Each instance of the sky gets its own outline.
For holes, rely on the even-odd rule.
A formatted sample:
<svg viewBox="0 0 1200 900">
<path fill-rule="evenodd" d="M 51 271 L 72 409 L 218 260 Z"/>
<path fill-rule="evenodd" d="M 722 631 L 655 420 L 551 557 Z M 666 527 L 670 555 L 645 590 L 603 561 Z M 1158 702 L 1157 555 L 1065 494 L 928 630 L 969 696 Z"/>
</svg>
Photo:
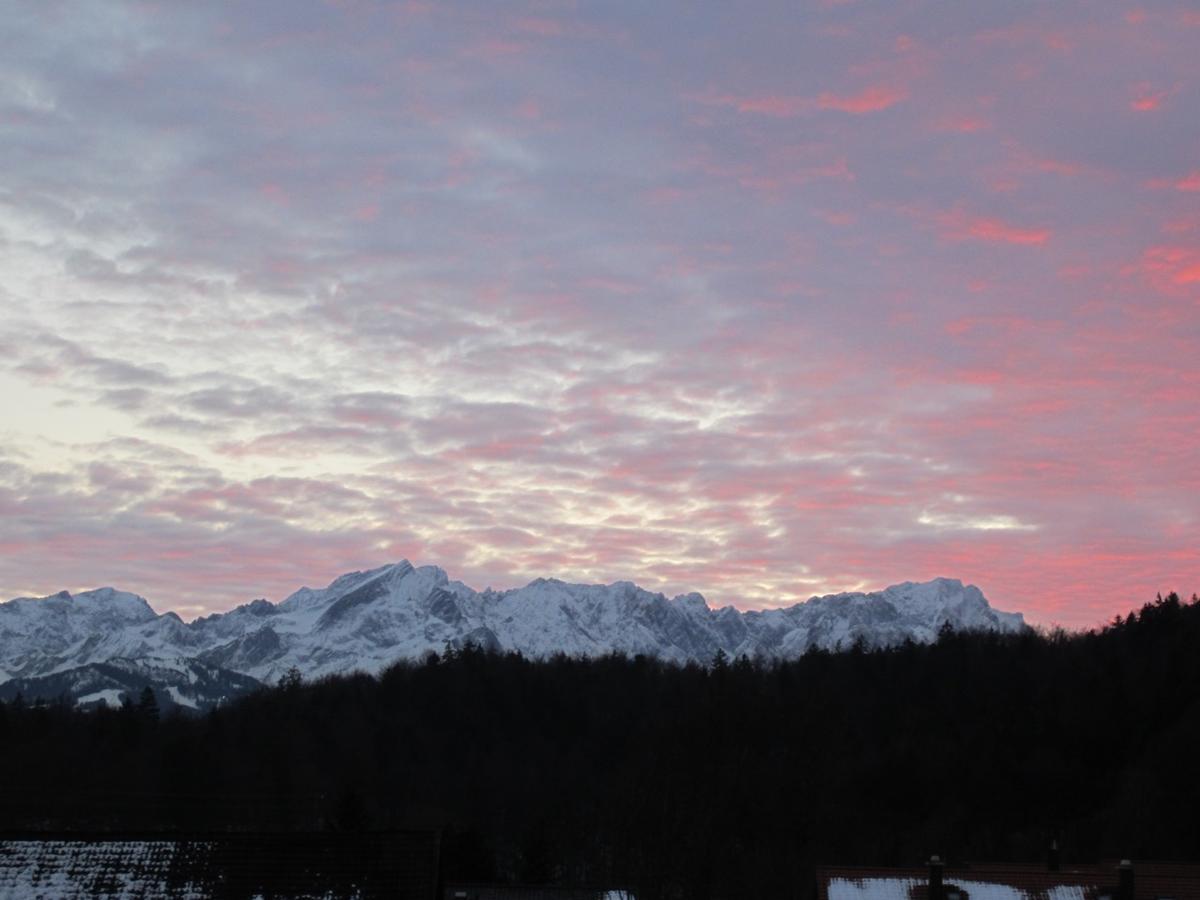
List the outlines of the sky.
<svg viewBox="0 0 1200 900">
<path fill-rule="evenodd" d="M 0 598 L 114 584 L 188 618 L 401 559 L 439 566 L 476 588 L 519 586 L 538 576 L 703 593 L 711 604 L 764 609 L 822 594 L 948 576 L 979 585 L 993 605 L 1047 625 L 1092 627 L 1168 591 L 1200 591 L 1200 10 L 1184 3 L 654 2 L 17 2 L 0 3 Z"/>
</svg>

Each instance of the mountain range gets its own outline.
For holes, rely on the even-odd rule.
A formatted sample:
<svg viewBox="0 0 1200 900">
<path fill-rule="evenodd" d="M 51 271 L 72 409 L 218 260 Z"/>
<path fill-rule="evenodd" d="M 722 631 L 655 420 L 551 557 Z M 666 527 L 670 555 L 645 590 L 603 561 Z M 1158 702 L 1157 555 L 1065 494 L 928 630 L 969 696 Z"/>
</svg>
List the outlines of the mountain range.
<svg viewBox="0 0 1200 900">
<path fill-rule="evenodd" d="M 978 588 L 947 577 L 924 583 L 904 582 L 877 592 L 822 595 L 786 608 L 740 611 L 730 606 L 714 609 L 696 592 L 669 598 L 624 581 L 600 586 L 540 578 L 519 589 L 478 591 L 448 577 L 442 569 L 401 562 L 341 576 L 324 589 L 302 588 L 277 605 L 261 599 L 187 623 L 173 612 L 157 614 L 141 596 L 109 588 L 0 602 L 0 700 L 67 697 L 79 704 L 116 703 L 152 686 L 162 705 L 203 710 L 278 679 L 294 667 L 305 679 L 356 671 L 379 672 L 395 661 L 472 643 L 494 650 L 523 652 L 526 656 L 644 654 L 675 662 L 710 662 L 719 650 L 730 657 L 794 658 L 812 647 L 831 649 L 861 641 L 872 647 L 933 640 L 941 628 L 1013 632 L 1025 628 L 1021 614 L 994 611 Z"/>
</svg>

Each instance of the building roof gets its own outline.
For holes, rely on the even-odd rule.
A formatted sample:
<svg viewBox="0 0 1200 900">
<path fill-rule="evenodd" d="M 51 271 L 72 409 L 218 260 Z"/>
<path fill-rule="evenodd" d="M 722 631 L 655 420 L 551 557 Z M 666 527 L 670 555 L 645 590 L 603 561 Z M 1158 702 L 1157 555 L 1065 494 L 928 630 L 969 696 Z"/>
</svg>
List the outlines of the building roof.
<svg viewBox="0 0 1200 900">
<path fill-rule="evenodd" d="M 580 887 L 567 887 L 536 885 L 511 885 L 463 883 L 446 885 L 442 894 L 443 900 L 636 900 L 633 891 Z"/>
<path fill-rule="evenodd" d="M 1106 897 L 1116 900 L 1118 882 L 1117 861 L 1087 866 L 1063 866 L 1058 872 L 1039 866 L 1004 864 L 946 866 L 943 872 L 944 896 L 949 899 L 956 890 L 965 895 L 961 900 L 1102 900 Z M 818 900 L 928 900 L 928 868 L 821 867 L 817 871 Z M 1134 862 L 1134 900 L 1200 900 L 1200 864 Z"/>
<path fill-rule="evenodd" d="M 52 897 L 58 900 L 160 898 L 175 900 L 266 897 L 291 900 L 389 897 L 407 900 L 434 900 L 436 893 L 438 839 L 436 832 L 177 835 L 16 835 L 0 838 L 0 897 Z"/>
</svg>

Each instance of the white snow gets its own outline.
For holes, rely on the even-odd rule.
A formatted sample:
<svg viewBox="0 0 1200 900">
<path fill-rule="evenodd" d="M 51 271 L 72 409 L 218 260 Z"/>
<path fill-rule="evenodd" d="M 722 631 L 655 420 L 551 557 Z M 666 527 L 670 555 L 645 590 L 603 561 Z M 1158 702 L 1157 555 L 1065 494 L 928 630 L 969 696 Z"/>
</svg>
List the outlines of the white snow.
<svg viewBox="0 0 1200 900">
<path fill-rule="evenodd" d="M 925 879 L 901 878 L 865 878 L 861 879 L 831 878 L 827 888 L 828 900 L 910 900 L 913 889 L 926 884 Z M 1014 886 L 993 881 L 965 880 L 947 873 L 944 879 L 947 885 L 953 885 L 965 891 L 970 900 L 1033 900 L 1032 896 Z M 1045 891 L 1046 900 L 1086 900 L 1087 890 L 1083 885 L 1058 885 Z"/>
<path fill-rule="evenodd" d="M 860 638 L 875 646 L 934 639 L 944 622 L 960 629 L 1018 630 L 1024 626 L 1020 615 L 993 611 L 978 588 L 950 579 L 898 584 L 876 593 L 848 593 L 814 598 L 787 608 L 741 613 L 729 607 L 713 611 L 698 593 L 669 599 L 628 582 L 587 586 L 541 578 L 520 589 L 480 592 L 449 578 L 441 568 L 401 563 L 341 576 L 324 589 L 301 588 L 277 606 L 263 600 L 185 624 L 172 615 L 156 616 L 142 598 L 109 589 L 0 603 L 0 674 L 40 675 L 118 658 L 156 667 L 150 674 L 178 673 L 171 682 L 195 684 L 198 676 L 189 661 L 197 659 L 272 683 L 294 665 L 308 678 L 359 670 L 378 672 L 399 658 L 418 659 L 428 652 L 469 641 L 539 657 L 553 654 L 600 655 L 612 652 L 652 655 L 669 660 L 709 662 L 719 648 L 731 657 L 793 658 L 811 647 L 846 647 Z"/>
<path fill-rule="evenodd" d="M 175 845 L 167 841 L 119 842 L 50 841 L 5 841 L 3 859 L 0 868 L 0 900 L 24 900 L 28 898 L 55 898 L 61 900 L 102 897 L 120 900 L 149 897 L 176 898 L 180 900 L 199 900 L 205 895 L 195 886 L 172 887 L 166 879 Z"/>
<path fill-rule="evenodd" d="M 963 889 L 971 900 L 1027 900 L 1025 893 L 1019 889 L 1010 885 L 998 883 L 946 878 L 946 880 Z"/>
<path fill-rule="evenodd" d="M 829 881 L 827 889 L 828 900 L 909 900 L 910 890 L 923 882 L 917 879 L 885 878 L 845 879 L 835 878 Z"/>
<path fill-rule="evenodd" d="M 101 702 L 112 708 L 119 708 L 121 704 L 121 697 L 122 691 L 118 689 L 106 689 L 84 695 L 77 698 L 76 705 L 82 705 Z"/>
<path fill-rule="evenodd" d="M 1081 885 L 1060 885 L 1046 890 L 1046 896 L 1047 900 L 1087 900 L 1088 893 L 1085 887 Z"/>
<path fill-rule="evenodd" d="M 167 685 L 166 690 L 173 701 L 178 705 L 194 709 L 198 708 L 194 700 L 184 695 L 173 685 Z"/>
</svg>

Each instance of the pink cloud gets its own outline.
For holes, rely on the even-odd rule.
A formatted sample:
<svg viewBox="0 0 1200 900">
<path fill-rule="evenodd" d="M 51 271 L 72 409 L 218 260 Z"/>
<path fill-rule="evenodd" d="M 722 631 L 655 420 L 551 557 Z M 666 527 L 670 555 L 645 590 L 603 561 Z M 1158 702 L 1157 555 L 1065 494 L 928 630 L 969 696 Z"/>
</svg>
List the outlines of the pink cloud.
<svg viewBox="0 0 1200 900">
<path fill-rule="evenodd" d="M 908 96 L 907 90 L 897 86 L 880 85 L 866 88 L 858 93 L 850 95 L 838 95 L 830 93 L 822 93 L 817 99 L 817 106 L 822 109 L 831 109 L 857 115 L 885 110 L 905 100 Z"/>
<path fill-rule="evenodd" d="M 1175 183 L 1175 188 L 1180 191 L 1189 192 L 1200 192 L 1200 170 L 1195 170 L 1185 177 Z"/>
<path fill-rule="evenodd" d="M 971 220 L 967 225 L 966 236 L 980 240 L 1025 245 L 1042 245 L 1050 238 L 1050 231 L 1046 229 L 1032 229 L 1013 226 L 996 219 L 984 219 Z"/>
<path fill-rule="evenodd" d="M 1014 46 L 1031 45 L 1039 45 L 1043 48 L 1058 53 L 1067 53 L 1073 50 L 1078 42 L 1076 36 L 1066 29 L 1048 28 L 1038 24 L 1017 23 L 1009 26 L 987 30 L 976 35 L 976 40 L 987 43 L 1009 44 Z"/>
<path fill-rule="evenodd" d="M 201 462 L 144 461 L 144 450 L 44 444 L 20 391 L 6 423 L 32 436 L 0 462 L 0 577 L 23 590 L 32 576 L 133 587 L 161 604 L 218 607 L 402 556 L 439 564 L 468 582 L 508 586 L 538 575 L 638 582 L 751 606 L 791 602 L 812 593 L 944 574 L 976 581 L 996 604 L 1084 626 L 1137 603 L 1157 588 L 1195 590 L 1197 501 L 1195 332 L 1200 281 L 1200 178 L 1186 142 L 1195 104 L 1193 56 L 1177 10 L 1151 11 L 1140 28 L 1058 3 L 1005 12 L 990 40 L 972 39 L 980 18 L 964 4 L 926 13 L 847 9 L 829 17 L 690 18 L 686 40 L 673 40 L 676 9 L 598 14 L 585 4 L 537 3 L 528 20 L 486 7 L 422 6 L 417 22 L 365 5 L 310 34 L 265 44 L 286 4 L 238 17 L 238 31 L 146 28 L 156 53 L 129 63 L 136 76 L 78 84 L 110 37 L 33 26 L 10 64 L 61 106 L 13 121 L 18 212 L 61 241 L 14 243 L 40 281 L 18 302 L 45 328 L 79 337 L 76 349 L 56 349 L 5 321 L 0 367 L 29 386 L 51 422 L 88 403 L 108 424 L 192 450 Z M 1113 101 L 1167 127 L 1152 140 L 1132 140 Z M 148 169 L 111 151 L 161 137 L 167 152 Z M 215 77 L 155 78 L 175 58 L 214 69 Z M 679 84 L 734 84 L 680 105 Z M 255 90 L 219 73 L 240 72 L 252 52 Z M 53 66 L 72 52 L 84 65 Z"/>
<path fill-rule="evenodd" d="M 775 95 L 763 95 L 765 96 L 730 98 L 724 105 L 733 105 L 739 112 L 748 113 L 756 113 L 769 116 L 784 118 L 794 116 L 813 107 L 813 103 L 810 99 L 802 97 Z"/>
<path fill-rule="evenodd" d="M 852 225 L 856 223 L 858 219 L 857 215 L 853 212 L 846 210 L 817 210 L 813 213 L 832 226 L 843 227 Z"/>
<path fill-rule="evenodd" d="M 1173 281 L 1177 284 L 1188 284 L 1200 282 L 1200 262 L 1183 268 L 1176 272 Z"/>
<path fill-rule="evenodd" d="M 517 21 L 515 26 L 517 30 L 537 35 L 543 37 L 557 37 L 564 34 L 565 29 L 562 23 L 551 19 L 535 17 L 527 17 Z"/>
<path fill-rule="evenodd" d="M 724 183 L 758 192 L 771 201 L 783 200 L 791 189 L 816 181 L 855 182 L 856 175 L 845 156 L 830 157 L 826 146 L 782 143 L 770 147 L 756 163 L 729 160 L 702 152 L 681 161 L 678 167 L 681 173 L 702 173 L 710 185 Z M 673 187 L 665 187 L 648 191 L 646 197 L 654 203 L 672 203 L 686 196 L 696 197 L 697 192 Z"/>
<path fill-rule="evenodd" d="M 1200 282 L 1200 249 L 1194 247 L 1177 245 L 1161 245 L 1148 248 L 1143 255 L 1140 267 L 1155 285 L 1167 290 Z"/>
<path fill-rule="evenodd" d="M 496 36 L 483 39 L 461 50 L 463 56 L 480 59 L 489 62 L 499 62 L 521 57 L 530 51 L 530 47 L 528 43 Z"/>
<path fill-rule="evenodd" d="M 260 185 L 259 192 L 263 198 L 274 205 L 285 206 L 290 203 L 290 198 L 285 188 L 278 184 L 273 182 Z"/>
<path fill-rule="evenodd" d="M 1130 108 L 1139 112 L 1147 112 L 1159 110 L 1173 91 L 1157 89 L 1147 82 L 1143 82 L 1134 86 L 1132 90 L 1132 97 L 1130 101 Z"/>
<path fill-rule="evenodd" d="M 952 240 L 975 240 L 987 242 L 1027 246 L 1041 246 L 1047 243 L 1051 237 L 1051 230 L 1044 228 L 1033 228 L 1013 225 L 997 218 L 968 216 L 959 212 L 939 215 L 943 235 Z"/>
<path fill-rule="evenodd" d="M 940 119 L 935 124 L 936 130 L 941 131 L 965 134 L 975 133 L 991 129 L 992 125 L 989 120 L 981 117 L 969 116 L 952 116 Z"/>
<path fill-rule="evenodd" d="M 537 100 L 531 98 L 527 98 L 520 103 L 517 108 L 517 115 L 521 118 L 532 121 L 540 119 L 542 114 L 541 107 Z"/>
<path fill-rule="evenodd" d="M 824 92 L 814 97 L 782 94 L 740 95 L 713 93 L 694 95 L 694 99 L 709 105 L 731 107 L 742 113 L 751 113 L 777 118 L 789 118 L 815 110 L 829 110 L 861 115 L 885 110 L 907 99 L 909 93 L 903 87 L 886 85 L 869 86 L 856 93 L 847 95 Z"/>
</svg>

